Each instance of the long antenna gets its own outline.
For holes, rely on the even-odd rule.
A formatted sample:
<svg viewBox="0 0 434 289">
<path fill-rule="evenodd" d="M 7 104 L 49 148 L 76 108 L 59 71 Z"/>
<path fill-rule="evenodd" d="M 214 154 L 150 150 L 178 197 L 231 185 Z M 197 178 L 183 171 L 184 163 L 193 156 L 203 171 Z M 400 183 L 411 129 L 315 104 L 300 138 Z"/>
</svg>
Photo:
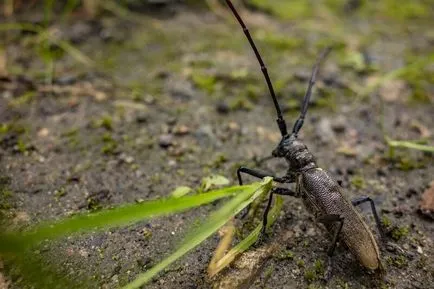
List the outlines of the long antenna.
<svg viewBox="0 0 434 289">
<path fill-rule="evenodd" d="M 259 63 L 270 92 L 277 114 L 277 123 L 280 131 L 282 135 L 282 137 L 288 135 L 286 124 L 283 118 L 280 107 L 277 100 L 267 69 L 251 36 L 247 27 L 246 26 L 230 0 L 226 0 L 226 2 L 229 7 L 241 26 L 254 52 Z"/>
<path fill-rule="evenodd" d="M 294 124 L 293 130 L 292 134 L 297 135 L 301 128 L 302 128 L 307 111 L 313 86 L 314 86 L 316 80 L 316 76 L 319 69 L 319 67 L 324 58 L 326 58 L 330 51 L 331 51 L 331 47 L 326 47 L 322 52 L 318 58 L 316 63 L 314 67 L 313 68 L 308 87 L 306 91 L 305 95 L 303 99 L 303 105 L 302 103 L 301 113 L 299 117 Z"/>
</svg>

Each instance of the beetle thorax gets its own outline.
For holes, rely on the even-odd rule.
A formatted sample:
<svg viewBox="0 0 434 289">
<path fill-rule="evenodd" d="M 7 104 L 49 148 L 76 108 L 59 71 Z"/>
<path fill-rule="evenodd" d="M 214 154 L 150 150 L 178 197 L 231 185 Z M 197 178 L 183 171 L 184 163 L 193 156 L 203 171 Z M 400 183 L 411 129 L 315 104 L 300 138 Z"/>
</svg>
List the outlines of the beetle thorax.
<svg viewBox="0 0 434 289">
<path fill-rule="evenodd" d="M 285 158 L 290 165 L 291 169 L 298 171 L 304 171 L 308 169 L 317 167 L 314 156 L 310 152 L 307 147 L 304 143 L 296 139 L 288 145 L 288 152 L 285 157 Z"/>
<path fill-rule="evenodd" d="M 290 166 L 290 170 L 295 171 L 304 171 L 313 168 L 317 167 L 314 156 L 310 152 L 305 144 L 297 139 L 295 136 L 291 135 L 290 137 L 283 138 L 279 145 L 273 152 L 273 156 L 285 158 Z"/>
</svg>

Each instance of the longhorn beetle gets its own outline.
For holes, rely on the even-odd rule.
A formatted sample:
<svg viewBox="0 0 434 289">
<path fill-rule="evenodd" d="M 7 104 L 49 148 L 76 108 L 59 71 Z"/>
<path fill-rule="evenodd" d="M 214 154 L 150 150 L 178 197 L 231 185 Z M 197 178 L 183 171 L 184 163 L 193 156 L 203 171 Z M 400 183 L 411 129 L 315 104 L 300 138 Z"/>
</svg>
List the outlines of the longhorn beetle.
<svg viewBox="0 0 434 289">
<path fill-rule="evenodd" d="M 272 152 L 272 157 L 285 159 L 289 166 L 285 176 L 278 177 L 253 169 L 241 167 L 236 171 L 240 186 L 243 184 L 241 173 L 260 178 L 271 176 L 275 182 L 285 184 L 296 183 L 295 191 L 285 187 L 276 187 L 272 189 L 264 212 L 261 238 L 265 233 L 268 212 L 271 206 L 274 194 L 297 197 L 302 199 L 306 207 L 315 217 L 317 222 L 322 223 L 333 236 L 332 241 L 327 253 L 328 257 L 327 269 L 324 278 L 329 279 L 331 275 L 332 258 L 338 239 L 344 242 L 362 265 L 371 270 L 381 270 L 382 268 L 378 246 L 372 233 L 360 215 L 353 207 L 369 201 L 381 238 L 384 235 L 378 214 L 372 199 L 365 196 L 349 201 L 343 196 L 339 185 L 328 172 L 318 167 L 314 157 L 303 142 L 298 139 L 298 134 L 303 125 L 307 111 L 312 90 L 321 61 L 329 54 L 330 48 L 324 49 L 313 68 L 309 83 L 302 103 L 300 116 L 295 122 L 291 133 L 289 134 L 266 67 L 246 26 L 230 0 L 225 1 L 238 21 L 256 56 L 269 89 L 277 114 L 277 122 L 282 138 L 279 144 Z"/>
</svg>

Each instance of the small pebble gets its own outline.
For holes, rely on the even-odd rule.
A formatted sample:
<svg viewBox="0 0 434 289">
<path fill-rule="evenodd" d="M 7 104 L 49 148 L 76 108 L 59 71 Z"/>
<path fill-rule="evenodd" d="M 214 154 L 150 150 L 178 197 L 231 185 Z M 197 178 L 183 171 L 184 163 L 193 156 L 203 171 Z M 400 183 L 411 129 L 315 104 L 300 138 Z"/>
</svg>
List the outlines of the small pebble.
<svg viewBox="0 0 434 289">
<path fill-rule="evenodd" d="M 173 132 L 176 135 L 185 135 L 189 133 L 190 131 L 189 127 L 188 127 L 185 125 L 179 125 L 174 127 Z"/>
<path fill-rule="evenodd" d="M 222 102 L 217 103 L 216 108 L 217 112 L 221 114 L 225 114 L 229 113 L 230 109 L 229 105 L 224 101 L 220 101 Z"/>
<path fill-rule="evenodd" d="M 139 113 L 136 117 L 136 122 L 139 123 L 146 123 L 148 120 L 148 115 L 142 112 L 143 113 Z"/>
<path fill-rule="evenodd" d="M 159 142 L 160 147 L 165 148 L 167 148 L 173 145 L 173 135 L 171 134 L 164 134 L 160 136 L 159 139 L 158 144 Z"/>
</svg>

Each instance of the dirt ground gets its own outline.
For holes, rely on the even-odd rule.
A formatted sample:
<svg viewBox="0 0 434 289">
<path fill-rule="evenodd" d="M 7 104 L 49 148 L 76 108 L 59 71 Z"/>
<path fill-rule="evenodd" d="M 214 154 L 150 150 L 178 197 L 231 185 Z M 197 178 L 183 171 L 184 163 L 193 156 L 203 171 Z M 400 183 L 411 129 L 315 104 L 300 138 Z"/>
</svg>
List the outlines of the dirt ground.
<svg viewBox="0 0 434 289">
<path fill-rule="evenodd" d="M 280 138 L 275 121 L 275 112 L 258 65 L 241 29 L 227 9 L 214 11 L 200 7 L 171 4 L 160 9 L 126 14 L 106 11 L 91 21 L 80 10 L 64 21 L 56 17 L 48 24 L 50 37 L 72 43 L 83 55 L 45 44 L 34 32 L 13 30 L 1 31 L 3 49 L 0 58 L 0 205 L 2 221 L 15 228 L 76 213 L 166 196 L 177 186 L 199 187 L 201 178 L 218 173 L 236 182 L 235 168 L 243 165 L 283 174 L 287 168 L 282 160 L 272 160 L 258 164 L 257 160 L 270 155 Z M 296 119 L 311 68 L 322 47 L 332 43 L 335 48 L 321 70 L 308 115 L 300 137 L 316 157 L 318 164 L 340 181 L 348 199 L 367 194 L 374 199 L 388 229 L 388 238 L 400 247 L 381 250 L 386 276 L 377 277 L 363 269 L 345 247 L 340 245 L 335 253 L 332 279 L 326 284 L 320 280 L 329 240 L 327 234 L 317 226 L 298 199 L 286 198 L 284 208 L 262 246 L 284 239 L 273 253 L 263 260 L 245 288 L 434 288 L 433 245 L 434 231 L 433 220 L 418 213 L 421 196 L 434 179 L 433 154 L 397 148 L 391 160 L 385 137 L 400 140 L 424 139 L 433 144 L 434 103 L 433 68 L 433 11 L 427 3 L 426 12 L 392 15 L 344 6 L 317 9 L 303 17 L 282 20 L 273 14 L 250 6 L 242 12 L 266 62 L 289 126 Z M 64 275 L 93 288 L 118 288 L 157 263 L 180 242 L 186 229 L 217 207 L 218 203 L 187 212 L 105 232 L 67 238 L 43 245 L 34 253 Z M 206 270 L 219 238 L 214 236 L 160 275 L 145 288 L 217 288 L 217 282 L 207 277 Z M 0 280 L 6 288 L 30 288 L 11 263 L 5 262 Z M 43 23 L 43 12 L 36 9 L 13 15 L 15 22 Z M 369 206 L 361 206 L 362 213 L 376 232 Z M 398 77 L 386 79 L 380 77 L 407 66 Z M 381 80 L 378 89 L 366 90 Z M 224 276 L 238 273 L 229 268 Z M 282 237 L 290 231 L 291 238 Z"/>
</svg>

